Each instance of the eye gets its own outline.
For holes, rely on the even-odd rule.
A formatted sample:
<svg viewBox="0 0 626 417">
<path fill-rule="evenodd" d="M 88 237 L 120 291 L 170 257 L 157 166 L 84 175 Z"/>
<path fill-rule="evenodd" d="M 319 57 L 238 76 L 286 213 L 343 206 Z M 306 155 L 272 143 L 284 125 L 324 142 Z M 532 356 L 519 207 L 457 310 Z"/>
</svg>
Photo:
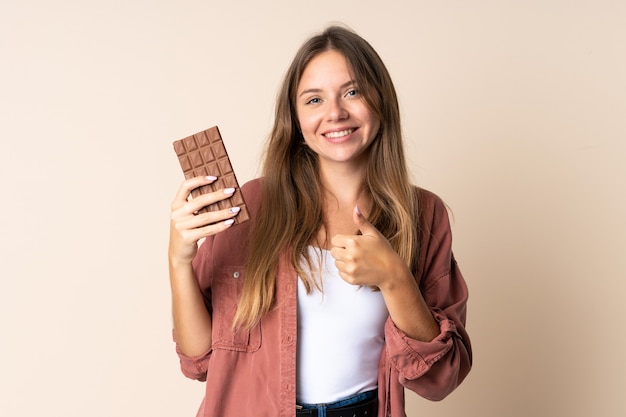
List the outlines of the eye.
<svg viewBox="0 0 626 417">
<path fill-rule="evenodd" d="M 319 104 L 321 101 L 321 99 L 317 97 L 313 97 L 305 102 L 305 104 Z"/>
<path fill-rule="evenodd" d="M 355 97 L 359 95 L 359 91 L 356 89 L 351 89 L 346 93 L 346 97 Z"/>
</svg>

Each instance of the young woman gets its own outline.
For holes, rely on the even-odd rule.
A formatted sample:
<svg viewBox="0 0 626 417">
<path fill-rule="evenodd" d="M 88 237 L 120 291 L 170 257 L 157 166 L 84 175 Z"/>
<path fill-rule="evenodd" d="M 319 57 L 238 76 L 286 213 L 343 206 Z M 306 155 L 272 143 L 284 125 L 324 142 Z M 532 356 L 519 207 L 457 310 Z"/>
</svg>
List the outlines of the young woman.
<svg viewBox="0 0 626 417">
<path fill-rule="evenodd" d="M 397 97 L 387 69 L 373 48 L 356 33 L 341 27 L 332 27 L 305 42 L 290 65 L 278 98 L 274 126 L 267 145 L 262 178 L 246 183 L 242 189 L 252 220 L 232 227 L 238 208 L 193 215 L 201 207 L 229 197 L 232 190 L 221 190 L 189 201 L 190 191 L 215 179 L 199 177 L 184 181 L 172 204 L 169 256 L 175 340 L 184 375 L 206 382 L 206 394 L 197 416 L 226 417 L 253 416 L 404 416 L 404 386 L 428 399 L 441 400 L 459 385 L 471 368 L 471 346 L 465 327 L 467 288 L 452 254 L 450 228 L 445 206 L 436 195 L 411 185 L 404 155 Z M 197 241 L 207 238 L 198 250 Z"/>
</svg>

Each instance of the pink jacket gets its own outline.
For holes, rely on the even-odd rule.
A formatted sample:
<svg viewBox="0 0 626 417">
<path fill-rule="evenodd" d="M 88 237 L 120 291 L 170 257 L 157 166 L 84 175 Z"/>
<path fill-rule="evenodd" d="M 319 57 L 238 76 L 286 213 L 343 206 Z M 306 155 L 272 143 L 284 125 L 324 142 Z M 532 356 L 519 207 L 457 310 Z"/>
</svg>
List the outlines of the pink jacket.
<svg viewBox="0 0 626 417">
<path fill-rule="evenodd" d="M 236 417 L 245 416 L 272 417 L 294 417 L 296 400 L 296 304 L 297 275 L 286 258 L 280 258 L 277 281 L 275 307 L 253 330 L 232 332 L 231 325 L 245 277 L 246 250 L 251 222 L 244 222 L 208 239 L 202 244 L 194 261 L 194 268 L 209 311 L 213 320 L 212 348 L 199 357 L 187 357 L 177 348 L 182 371 L 187 377 L 206 382 L 206 394 L 198 412 L 197 417 Z M 432 342 L 422 342 L 408 338 L 389 318 L 385 326 L 385 343 L 379 363 L 379 417 L 404 417 L 404 386 L 429 400 L 441 400 L 458 386 L 470 370 L 472 359 L 470 340 L 464 328 L 468 290 L 451 251 L 452 238 L 446 207 L 437 196 L 420 188 L 418 194 L 420 213 L 420 253 L 416 275 L 423 296 L 440 326 L 440 335 Z M 260 179 L 245 184 L 242 188 L 251 217 L 255 217 L 260 201 Z"/>
</svg>

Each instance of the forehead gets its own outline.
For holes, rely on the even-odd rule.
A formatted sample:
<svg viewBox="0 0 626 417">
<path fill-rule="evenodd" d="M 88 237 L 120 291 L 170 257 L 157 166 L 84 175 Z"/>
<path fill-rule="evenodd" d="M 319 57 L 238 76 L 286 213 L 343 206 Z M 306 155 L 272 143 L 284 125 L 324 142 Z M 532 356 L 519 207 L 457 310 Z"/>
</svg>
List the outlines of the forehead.
<svg viewBox="0 0 626 417">
<path fill-rule="evenodd" d="M 302 88 L 309 88 L 315 86 L 316 84 L 320 87 L 326 85 L 330 86 L 334 83 L 342 84 L 354 78 L 352 69 L 346 57 L 340 52 L 336 50 L 328 50 L 318 54 L 310 60 L 304 69 L 299 81 L 298 91 Z"/>
</svg>

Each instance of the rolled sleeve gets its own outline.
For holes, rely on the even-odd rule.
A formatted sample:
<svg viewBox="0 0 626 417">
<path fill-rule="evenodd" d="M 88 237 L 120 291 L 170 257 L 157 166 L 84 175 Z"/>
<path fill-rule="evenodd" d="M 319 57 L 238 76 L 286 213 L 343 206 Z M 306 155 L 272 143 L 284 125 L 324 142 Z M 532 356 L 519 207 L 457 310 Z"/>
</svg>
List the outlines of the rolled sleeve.
<svg viewBox="0 0 626 417">
<path fill-rule="evenodd" d="M 401 378 L 405 381 L 417 380 L 431 369 L 432 365 L 443 357 L 453 348 L 453 336 L 457 335 L 455 323 L 450 320 L 443 320 L 439 322 L 440 328 L 440 333 L 436 338 L 429 342 L 425 342 L 413 339 L 397 328 L 391 319 L 387 319 L 385 330 L 388 358 L 399 373 Z"/>
<path fill-rule="evenodd" d="M 390 320 L 386 323 L 387 353 L 392 366 L 397 370 L 399 381 L 405 387 L 430 400 L 441 400 L 454 390 L 463 380 L 471 369 L 472 357 L 470 341 L 465 328 L 467 288 L 454 261 L 451 273 L 440 279 L 423 294 L 427 304 L 431 306 L 431 311 L 440 328 L 440 334 L 429 343 L 412 339 L 395 327 Z"/>
<path fill-rule="evenodd" d="M 182 353 L 174 336 L 173 337 L 176 348 L 176 352 L 179 358 L 182 373 L 188 378 L 200 381 L 206 381 L 207 376 L 208 364 L 209 359 L 212 352 L 212 349 L 207 350 L 206 352 L 198 356 L 190 357 Z"/>
</svg>

